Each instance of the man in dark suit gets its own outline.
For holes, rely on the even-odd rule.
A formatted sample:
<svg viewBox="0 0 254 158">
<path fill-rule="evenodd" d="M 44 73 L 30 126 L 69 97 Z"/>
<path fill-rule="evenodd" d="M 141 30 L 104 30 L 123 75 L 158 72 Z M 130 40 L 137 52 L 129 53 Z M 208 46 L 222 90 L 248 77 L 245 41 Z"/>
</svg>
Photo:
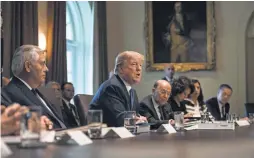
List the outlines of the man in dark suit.
<svg viewBox="0 0 254 158">
<path fill-rule="evenodd" d="M 33 45 L 24 45 L 16 49 L 12 61 L 12 72 L 14 76 L 9 84 L 3 89 L 10 98 L 10 101 L 18 103 L 21 105 L 32 106 L 37 106 L 41 107 L 42 116 L 43 115 L 47 116 L 53 123 L 55 128 L 67 128 L 64 124 L 62 119 L 55 108 L 37 89 L 41 84 L 45 82 L 46 73 L 48 70 L 45 60 L 45 52 L 38 47 Z"/>
<path fill-rule="evenodd" d="M 116 58 L 115 67 L 113 76 L 102 84 L 99 88 L 90 104 L 90 109 L 101 109 L 103 112 L 103 122 L 107 124 L 110 127 L 118 127 L 124 125 L 124 115 L 125 111 L 136 111 L 137 115 L 139 112 L 139 103 L 137 95 L 135 90 L 131 86 L 140 82 L 141 78 L 142 70 L 142 64 L 144 59 L 143 55 L 136 52 L 130 51 L 126 51 L 119 54 Z M 141 116 L 137 116 L 137 121 L 146 121 L 146 118 Z"/>
<path fill-rule="evenodd" d="M 208 110 L 215 119 L 216 120 L 226 120 L 226 115 L 229 113 L 230 109 L 230 104 L 228 103 L 233 91 L 231 87 L 227 84 L 221 84 L 219 88 L 219 90 L 216 97 L 211 98 L 206 101 L 206 105 L 208 109 Z"/>
<path fill-rule="evenodd" d="M 141 101 L 140 106 L 140 114 L 146 117 L 149 123 L 153 123 L 156 124 L 151 126 L 151 127 L 156 129 L 157 128 L 162 124 L 166 124 L 169 123 L 173 124 L 174 123 L 173 118 L 173 112 L 169 103 L 167 102 L 169 97 L 171 93 L 171 86 L 167 81 L 163 80 L 159 80 L 155 82 L 154 87 L 152 90 L 153 93 L 152 94 L 147 96 Z"/>
<path fill-rule="evenodd" d="M 164 69 L 165 75 L 162 79 L 163 80 L 165 80 L 168 81 L 171 85 L 174 80 L 175 68 L 173 64 L 169 64 L 167 67 L 166 65 Z"/>
<path fill-rule="evenodd" d="M 74 95 L 74 89 L 73 84 L 69 82 L 66 82 L 61 85 L 62 95 L 63 98 L 62 99 L 63 107 L 62 112 L 66 126 L 71 128 L 75 127 L 80 126 L 80 121 L 76 106 L 70 103 L 70 102 Z"/>
</svg>

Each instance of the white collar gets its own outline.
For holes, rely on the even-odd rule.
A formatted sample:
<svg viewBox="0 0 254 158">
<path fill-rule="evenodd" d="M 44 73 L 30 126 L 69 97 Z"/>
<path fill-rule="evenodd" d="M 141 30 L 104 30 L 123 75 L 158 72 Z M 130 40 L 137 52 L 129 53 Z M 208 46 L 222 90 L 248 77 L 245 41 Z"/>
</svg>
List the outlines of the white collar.
<svg viewBox="0 0 254 158">
<path fill-rule="evenodd" d="M 190 102 L 195 106 L 199 106 L 199 102 L 197 100 L 197 104 L 194 103 L 194 101 L 188 98 L 184 99 Z"/>
<path fill-rule="evenodd" d="M 70 102 L 63 98 L 62 98 L 64 102 L 65 102 L 68 107 L 69 107 L 69 104 Z"/>
<path fill-rule="evenodd" d="M 119 76 L 124 83 L 128 92 L 129 92 L 131 88 L 132 88 L 130 84 L 125 81 L 124 79 Z"/>
<path fill-rule="evenodd" d="M 20 78 L 16 76 L 19 80 L 23 82 L 29 89 L 29 90 L 33 90 L 32 89 L 29 85 L 30 84 L 28 84 L 23 80 Z"/>
</svg>

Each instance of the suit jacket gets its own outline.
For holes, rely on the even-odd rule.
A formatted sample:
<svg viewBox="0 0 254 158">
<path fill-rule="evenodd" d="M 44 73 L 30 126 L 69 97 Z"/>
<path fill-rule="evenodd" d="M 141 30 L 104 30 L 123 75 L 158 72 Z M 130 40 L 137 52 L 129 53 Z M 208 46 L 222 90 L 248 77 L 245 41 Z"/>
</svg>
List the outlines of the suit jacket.
<svg viewBox="0 0 254 158">
<path fill-rule="evenodd" d="M 155 109 L 152 99 L 152 95 L 147 95 L 140 103 L 140 114 L 146 117 L 149 123 L 153 123 L 156 125 L 152 125 L 151 128 L 159 128 L 161 124 L 167 124 L 170 119 L 174 119 L 173 112 L 170 105 L 168 104 L 166 104 L 162 106 L 161 107 L 162 110 L 160 111 L 161 117 L 161 121 L 159 118 Z"/>
<path fill-rule="evenodd" d="M 172 84 L 175 79 L 174 78 L 170 81 L 169 82 L 165 76 L 161 79 L 167 81 L 172 85 Z"/>
<path fill-rule="evenodd" d="M 2 89 L 1 90 L 1 105 L 3 105 L 7 106 L 11 104 L 12 104 L 12 102 L 10 98 L 6 92 Z"/>
<path fill-rule="evenodd" d="M 64 100 L 62 100 L 63 107 L 62 108 L 62 112 L 63 118 L 65 125 L 69 128 L 73 128 L 78 126 L 77 121 L 76 123 L 75 117 L 70 109 L 69 109 Z M 70 104 L 72 105 L 71 102 Z"/>
<path fill-rule="evenodd" d="M 110 127 L 116 127 L 123 126 L 124 124 L 124 112 L 127 111 L 136 111 L 138 115 L 139 109 L 139 104 L 137 95 L 135 91 L 134 92 L 134 101 L 133 106 L 131 106 L 130 97 L 130 96 L 125 85 L 121 79 L 118 75 L 113 75 L 112 77 L 103 83 L 101 85 L 92 100 L 89 106 L 89 109 L 101 109 L 103 112 L 103 122 L 105 123 Z"/>
<path fill-rule="evenodd" d="M 230 107 L 229 103 L 226 103 L 225 106 L 225 116 L 221 117 L 219 106 L 218 102 L 217 97 L 212 97 L 214 98 L 211 98 L 206 101 L 206 105 L 208 109 L 208 112 L 212 113 L 211 114 L 215 119 L 216 120 L 226 120 L 226 114 L 228 114 L 230 109 Z"/>
<path fill-rule="evenodd" d="M 180 111 L 185 113 L 183 114 L 187 114 L 187 112 L 184 102 L 180 102 L 180 108 L 174 99 L 170 97 L 168 101 L 168 102 L 171 106 L 173 112 Z"/>
<path fill-rule="evenodd" d="M 53 113 L 53 114 L 47 109 L 36 95 L 21 81 L 18 78 L 14 77 L 13 77 L 10 83 L 5 87 L 4 88 L 4 92 L 6 92 L 10 98 L 11 101 L 14 102 L 18 103 L 22 105 L 29 106 L 40 106 L 42 110 L 42 115 L 44 115 L 48 117 L 53 123 L 54 124 L 54 128 L 61 128 L 61 126 L 59 122 L 57 121 L 60 120 L 63 124 L 63 120 L 61 117 L 57 112 L 56 108 L 38 91 L 38 95 L 44 100 Z"/>
</svg>

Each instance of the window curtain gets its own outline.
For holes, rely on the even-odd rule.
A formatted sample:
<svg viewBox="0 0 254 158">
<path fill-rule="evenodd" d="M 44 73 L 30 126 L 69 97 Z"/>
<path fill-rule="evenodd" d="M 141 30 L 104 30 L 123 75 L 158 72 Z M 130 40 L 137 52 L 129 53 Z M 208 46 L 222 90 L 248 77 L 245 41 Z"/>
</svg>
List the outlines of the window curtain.
<svg viewBox="0 0 254 158">
<path fill-rule="evenodd" d="M 3 50 L 2 54 L 3 62 L 3 76 L 8 77 L 8 78 L 12 76 L 11 69 L 11 62 L 15 49 L 22 45 L 27 44 L 38 45 L 38 6 L 36 1 L 24 1 L 20 2 L 16 1 L 17 2 L 11 1 L 3 1 L 1 2 L 2 12 L 2 17 L 3 23 L 2 28 L 3 44 L 1 47 L 2 51 Z"/>
<path fill-rule="evenodd" d="M 47 81 L 56 81 L 60 83 L 66 82 L 67 80 L 67 69 L 66 48 L 66 2 L 62 1 L 49 1 L 48 4 L 48 25 L 47 46 L 47 64 L 49 71 L 47 74 Z"/>
<path fill-rule="evenodd" d="M 95 7 L 94 14 L 95 12 L 94 25 L 94 72 L 95 83 L 94 86 L 94 92 L 96 92 L 100 84 L 104 82 L 104 81 L 108 79 L 108 72 L 109 74 L 108 68 L 108 64 L 107 45 L 107 28 L 106 9 L 106 1 L 98 1 L 96 2 L 95 3 Z"/>
</svg>

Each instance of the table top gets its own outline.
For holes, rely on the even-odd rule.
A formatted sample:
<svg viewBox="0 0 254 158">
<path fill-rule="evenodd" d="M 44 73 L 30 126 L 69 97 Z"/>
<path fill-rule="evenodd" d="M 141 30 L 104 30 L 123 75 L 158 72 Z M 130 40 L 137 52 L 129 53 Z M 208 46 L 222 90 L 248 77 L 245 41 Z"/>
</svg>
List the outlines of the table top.
<svg viewBox="0 0 254 158">
<path fill-rule="evenodd" d="M 143 157 L 148 158 L 160 158 L 164 157 L 177 158 L 228 158 L 254 158 L 254 125 L 251 126 L 238 127 L 234 130 L 197 130 L 181 132 L 174 134 L 161 134 L 152 132 L 140 134 L 135 137 L 124 139 L 116 138 L 96 140 L 91 144 L 83 146 L 71 145 L 57 145 L 53 144 L 49 145 L 44 149 L 20 149 L 13 145 L 11 147 L 14 153 L 10 158 L 70 158 L 77 158 L 81 157 L 90 158 L 139 158 Z"/>
</svg>

